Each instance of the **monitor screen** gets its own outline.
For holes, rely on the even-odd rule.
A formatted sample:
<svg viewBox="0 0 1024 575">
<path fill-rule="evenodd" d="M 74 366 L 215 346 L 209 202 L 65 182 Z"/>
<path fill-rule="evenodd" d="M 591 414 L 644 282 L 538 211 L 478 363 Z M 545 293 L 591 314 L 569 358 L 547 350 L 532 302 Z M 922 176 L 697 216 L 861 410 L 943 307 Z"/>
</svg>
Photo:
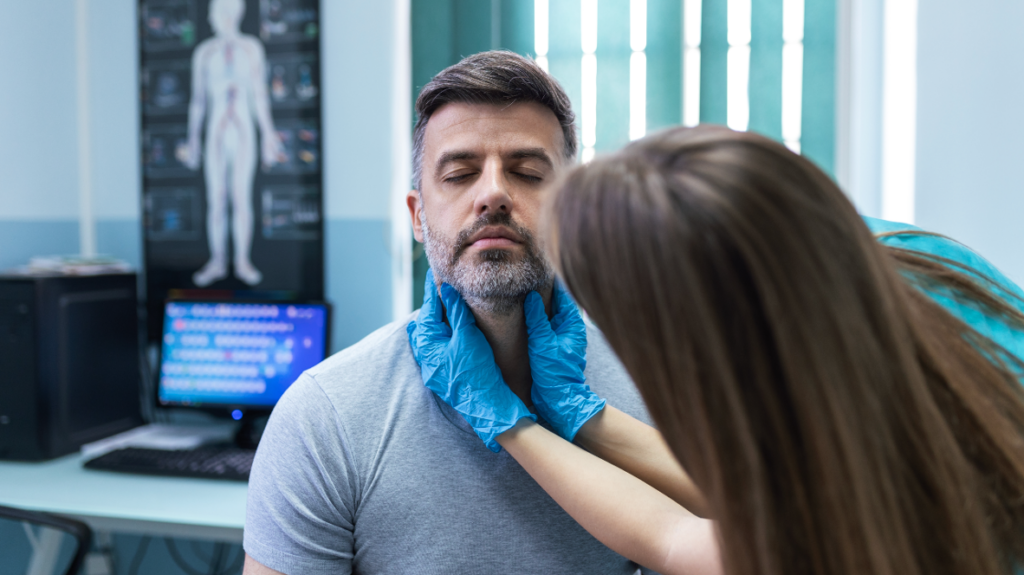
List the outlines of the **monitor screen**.
<svg viewBox="0 0 1024 575">
<path fill-rule="evenodd" d="M 328 320 L 328 307 L 324 304 L 214 302 L 170 301 L 166 303 L 158 394 L 159 404 L 201 407 L 238 407 L 271 408 L 301 373 L 322 361 L 326 357 Z"/>
</svg>

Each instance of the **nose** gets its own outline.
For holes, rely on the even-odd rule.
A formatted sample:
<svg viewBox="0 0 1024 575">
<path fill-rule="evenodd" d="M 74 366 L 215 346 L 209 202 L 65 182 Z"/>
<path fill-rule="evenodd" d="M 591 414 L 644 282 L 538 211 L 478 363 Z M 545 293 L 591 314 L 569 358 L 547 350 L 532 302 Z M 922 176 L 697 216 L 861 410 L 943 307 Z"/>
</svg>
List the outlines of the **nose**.
<svg viewBox="0 0 1024 575">
<path fill-rule="evenodd" d="M 501 212 L 511 214 L 513 206 L 512 198 L 509 192 L 508 183 L 499 160 L 492 160 L 485 163 L 482 176 L 478 181 L 478 188 L 474 203 L 474 213 L 479 217 L 495 214 Z"/>
</svg>

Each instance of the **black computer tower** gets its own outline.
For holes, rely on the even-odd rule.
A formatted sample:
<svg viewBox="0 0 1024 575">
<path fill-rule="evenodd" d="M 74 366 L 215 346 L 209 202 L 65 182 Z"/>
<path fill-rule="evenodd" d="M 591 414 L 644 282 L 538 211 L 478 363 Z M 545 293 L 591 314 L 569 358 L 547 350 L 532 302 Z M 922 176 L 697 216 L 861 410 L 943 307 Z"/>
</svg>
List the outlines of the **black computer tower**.
<svg viewBox="0 0 1024 575">
<path fill-rule="evenodd" d="M 83 444 L 141 425 L 139 329 L 135 273 L 91 276 L 34 276 L 0 275 L 0 459 L 29 460 L 47 459 L 73 452 Z"/>
</svg>

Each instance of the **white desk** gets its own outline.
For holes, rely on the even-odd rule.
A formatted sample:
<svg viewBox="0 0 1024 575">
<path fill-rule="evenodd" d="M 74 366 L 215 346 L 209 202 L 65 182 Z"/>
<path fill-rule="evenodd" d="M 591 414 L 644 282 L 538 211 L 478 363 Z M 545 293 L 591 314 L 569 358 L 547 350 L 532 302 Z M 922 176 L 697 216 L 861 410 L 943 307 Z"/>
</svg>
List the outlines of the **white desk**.
<svg viewBox="0 0 1024 575">
<path fill-rule="evenodd" d="M 83 469 L 81 455 L 77 453 L 54 460 L 40 463 L 0 462 L 0 505 L 55 513 L 80 519 L 97 531 L 142 534 L 241 543 L 245 516 L 247 484 L 235 481 L 147 476 Z"/>
</svg>

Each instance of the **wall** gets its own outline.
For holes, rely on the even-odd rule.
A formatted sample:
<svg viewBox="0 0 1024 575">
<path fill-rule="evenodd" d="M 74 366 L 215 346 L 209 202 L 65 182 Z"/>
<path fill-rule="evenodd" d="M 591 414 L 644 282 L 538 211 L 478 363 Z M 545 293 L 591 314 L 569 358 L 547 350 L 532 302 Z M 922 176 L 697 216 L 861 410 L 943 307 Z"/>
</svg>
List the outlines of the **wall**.
<svg viewBox="0 0 1024 575">
<path fill-rule="evenodd" d="M 17 2 L 5 7 L 5 15 L 0 21 L 0 75 L 18 88 L 0 90 L 0 269 L 26 261 L 29 255 L 40 253 L 68 253 L 78 250 L 77 134 L 75 60 L 75 17 L 72 3 L 65 0 L 42 0 L 37 2 Z"/>
<path fill-rule="evenodd" d="M 391 175 L 391 75 L 394 22 L 392 2 L 324 1 L 322 7 L 327 294 L 336 311 L 331 347 L 341 350 L 391 319 L 391 233 L 389 222 Z M 69 254 L 78 253 L 78 162 L 76 96 L 75 3 L 67 0 L 14 2 L 0 23 L 0 77 L 20 79 L 17 90 L 0 90 L 0 232 L 0 270 L 25 263 L 31 255 Z M 92 187 L 98 252 L 122 258 L 139 267 L 141 263 L 139 188 L 136 0 L 93 0 L 88 3 L 88 37 L 89 105 Z"/>
<path fill-rule="evenodd" d="M 1024 235 L 1020 217 L 1024 214 L 1024 185 L 1019 167 L 1024 154 L 1024 105 L 1024 76 L 1017 51 L 1024 18 L 1024 3 L 1001 0 L 977 0 L 968 4 L 953 0 L 931 0 L 919 3 L 916 220 L 919 226 L 952 236 L 977 250 L 1019 284 L 1024 284 Z"/>
</svg>

